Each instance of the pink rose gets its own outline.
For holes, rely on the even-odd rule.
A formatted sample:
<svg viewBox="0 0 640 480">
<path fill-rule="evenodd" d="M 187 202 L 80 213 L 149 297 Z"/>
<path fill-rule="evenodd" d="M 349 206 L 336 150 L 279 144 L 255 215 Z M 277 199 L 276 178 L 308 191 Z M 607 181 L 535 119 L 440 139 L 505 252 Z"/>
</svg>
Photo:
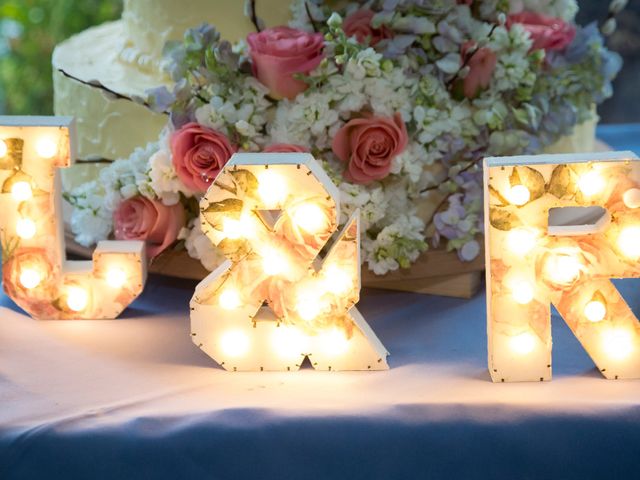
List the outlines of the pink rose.
<svg viewBox="0 0 640 480">
<path fill-rule="evenodd" d="M 303 146 L 293 144 L 281 143 L 277 143 L 268 146 L 264 148 L 263 153 L 308 153 L 309 149 Z"/>
<path fill-rule="evenodd" d="M 247 38 L 250 54 L 253 64 L 253 73 L 262 84 L 269 88 L 272 97 L 293 99 L 300 93 L 306 90 L 309 86 L 304 82 L 293 77 L 297 74 L 307 74 L 316 68 L 321 62 L 323 58 L 324 38 L 322 33 L 311 33 L 283 26 L 263 30 L 262 32 L 249 34 Z"/>
<path fill-rule="evenodd" d="M 507 19 L 507 28 L 511 28 L 514 24 L 521 24 L 530 35 L 533 41 L 532 50 L 544 49 L 546 51 L 564 50 L 574 39 L 576 32 L 575 27 L 559 18 L 552 17 L 542 14 L 524 11 L 520 13 L 509 15 Z"/>
<path fill-rule="evenodd" d="M 462 45 L 461 52 L 463 60 L 468 55 L 472 55 L 467 64 L 469 71 L 463 82 L 463 92 L 465 97 L 470 98 L 474 97 L 483 89 L 487 88 L 490 84 L 497 62 L 497 58 L 494 52 L 490 49 L 486 47 L 479 48 L 474 54 L 472 50 L 475 46 L 474 41 L 469 41 Z"/>
<path fill-rule="evenodd" d="M 237 149 L 229 142 L 228 138 L 220 133 L 193 122 L 185 125 L 175 132 L 171 138 L 171 146 L 173 157 L 173 164 L 180 179 L 187 187 L 195 192 L 202 193 L 206 192 L 208 188 L 217 175 Z"/>
<path fill-rule="evenodd" d="M 147 242 L 149 256 L 154 257 L 158 255 L 171 245 L 177 238 L 178 234 L 185 224 L 186 218 L 183 206 L 179 204 L 167 206 L 159 202 L 150 200 L 141 196 L 137 196 L 122 202 L 114 214 L 115 237 L 119 240 L 143 240 Z"/>
<path fill-rule="evenodd" d="M 384 24 L 377 28 L 372 27 L 372 20 L 374 16 L 374 12 L 367 9 L 361 9 L 351 14 L 345 18 L 343 25 L 343 30 L 348 37 L 355 36 L 358 42 L 363 44 L 369 41 L 369 45 L 373 46 L 385 39 L 393 38 L 393 32 L 387 27 Z"/>
<path fill-rule="evenodd" d="M 355 183 L 364 184 L 385 178 L 389 172 L 392 160 L 404 150 L 408 142 L 408 133 L 400 115 L 396 113 L 393 118 L 373 117 L 352 119 L 339 130 L 334 138 L 332 146 L 333 151 L 340 160 L 349 163 L 344 174 L 346 179 Z"/>
</svg>

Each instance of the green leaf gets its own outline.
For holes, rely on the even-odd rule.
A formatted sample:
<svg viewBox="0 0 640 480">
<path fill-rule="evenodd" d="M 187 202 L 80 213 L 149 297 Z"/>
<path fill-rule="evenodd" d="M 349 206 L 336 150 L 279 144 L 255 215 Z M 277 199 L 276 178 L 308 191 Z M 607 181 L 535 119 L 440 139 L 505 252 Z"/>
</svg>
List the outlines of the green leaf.
<svg viewBox="0 0 640 480">
<path fill-rule="evenodd" d="M 567 165 L 558 165 L 553 170 L 547 189 L 548 193 L 549 193 L 560 199 L 570 199 L 575 195 L 577 186 L 572 177 L 573 177 L 571 168 Z"/>
<path fill-rule="evenodd" d="M 546 191 L 546 184 L 543 176 L 539 171 L 527 166 L 515 166 L 510 177 L 510 183 L 512 186 L 520 184 L 526 187 L 530 193 L 530 201 L 536 200 L 544 195 Z"/>
<path fill-rule="evenodd" d="M 499 230 L 506 231 L 510 230 L 521 225 L 522 223 L 519 219 L 516 214 L 507 210 L 508 209 L 494 207 L 490 209 L 490 224 L 495 228 Z"/>
<path fill-rule="evenodd" d="M 233 178 L 236 184 L 238 190 L 244 192 L 250 196 L 254 196 L 258 188 L 258 181 L 255 175 L 251 171 L 244 169 L 230 170 L 229 173 Z"/>
<path fill-rule="evenodd" d="M 244 201 L 234 198 L 228 198 L 218 202 L 214 202 L 209 204 L 207 208 L 202 211 L 206 214 L 211 213 L 220 213 L 224 212 L 226 213 L 235 214 L 239 216 L 243 208 Z"/>
</svg>

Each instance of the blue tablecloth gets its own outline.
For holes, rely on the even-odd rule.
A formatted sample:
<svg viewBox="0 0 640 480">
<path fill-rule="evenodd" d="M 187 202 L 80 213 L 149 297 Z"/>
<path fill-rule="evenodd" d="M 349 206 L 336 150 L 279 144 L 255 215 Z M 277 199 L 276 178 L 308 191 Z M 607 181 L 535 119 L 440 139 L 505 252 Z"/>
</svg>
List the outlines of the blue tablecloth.
<svg viewBox="0 0 640 480">
<path fill-rule="evenodd" d="M 146 291 L 121 320 L 92 322 L 37 322 L 23 315 L 6 297 L 0 297 L 0 479 L 58 478 L 110 478 L 321 479 L 457 479 L 636 478 L 640 469 L 640 381 L 604 381 L 560 317 L 553 316 L 554 380 L 548 383 L 492 384 L 486 369 L 485 299 L 482 293 L 471 301 L 365 289 L 359 309 L 391 353 L 389 372 L 366 372 L 226 373 L 192 344 L 189 335 L 188 301 L 195 283 L 174 281 L 152 277 Z M 640 150 L 640 125 L 628 127 L 602 127 L 599 136 L 617 148 Z M 633 309 L 640 314 L 639 280 L 617 282 Z"/>
</svg>

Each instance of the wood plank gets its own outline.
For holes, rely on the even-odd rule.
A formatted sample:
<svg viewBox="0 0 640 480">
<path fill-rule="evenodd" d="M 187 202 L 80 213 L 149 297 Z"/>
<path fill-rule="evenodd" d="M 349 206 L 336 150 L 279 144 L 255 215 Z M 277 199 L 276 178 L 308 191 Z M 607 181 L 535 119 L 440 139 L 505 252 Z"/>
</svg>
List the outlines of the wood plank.
<svg viewBox="0 0 640 480">
<path fill-rule="evenodd" d="M 369 282 L 364 286 L 368 288 L 376 288 L 402 291 L 425 294 L 471 299 L 480 289 L 482 285 L 483 272 L 477 271 L 462 274 L 434 276 L 433 277 L 404 280 Z"/>
</svg>

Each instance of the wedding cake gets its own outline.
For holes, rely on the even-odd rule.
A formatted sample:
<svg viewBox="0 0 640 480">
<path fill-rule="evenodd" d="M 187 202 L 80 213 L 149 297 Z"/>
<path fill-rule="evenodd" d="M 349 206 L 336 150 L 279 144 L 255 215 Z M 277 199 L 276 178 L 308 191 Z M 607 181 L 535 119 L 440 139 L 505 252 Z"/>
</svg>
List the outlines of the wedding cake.
<svg viewBox="0 0 640 480">
<path fill-rule="evenodd" d="M 159 133 L 166 123 L 166 115 L 152 111 L 145 103 L 147 90 L 162 85 L 170 85 L 171 81 L 161 68 L 163 47 L 169 40 L 181 40 L 186 30 L 206 22 L 215 25 L 224 38 L 235 42 L 256 29 L 244 11 L 244 2 L 240 0 L 125 0 L 121 20 L 94 27 L 72 37 L 56 47 L 52 60 L 54 71 L 54 110 L 57 115 L 74 115 L 78 121 L 79 158 L 83 160 L 113 160 L 129 156 L 135 148 L 157 139 Z M 289 0 L 256 1 L 256 14 L 269 26 L 285 24 L 289 16 Z"/>
<path fill-rule="evenodd" d="M 607 49 L 598 25 L 576 25 L 576 0 L 435 0 L 372 0 L 368 2 L 307 0 L 232 1 L 216 0 L 125 0 L 122 19 L 81 33 L 59 46 L 54 53 L 56 113 L 78 117 L 81 159 L 117 160 L 102 169 L 67 183 L 71 230 L 77 242 L 87 248 L 103 238 L 146 239 L 158 254 L 170 247 L 199 261 L 211 271 L 222 259 L 199 226 L 197 203 L 234 152 L 312 152 L 341 191 L 344 219 L 358 209 L 361 215 L 363 264 L 378 276 L 415 264 L 431 249 L 456 253 L 461 262 L 472 262 L 482 254 L 482 157 L 530 153 L 593 150 L 597 117 L 594 107 L 612 94 L 611 82 L 622 65 L 619 56 Z"/>
</svg>

